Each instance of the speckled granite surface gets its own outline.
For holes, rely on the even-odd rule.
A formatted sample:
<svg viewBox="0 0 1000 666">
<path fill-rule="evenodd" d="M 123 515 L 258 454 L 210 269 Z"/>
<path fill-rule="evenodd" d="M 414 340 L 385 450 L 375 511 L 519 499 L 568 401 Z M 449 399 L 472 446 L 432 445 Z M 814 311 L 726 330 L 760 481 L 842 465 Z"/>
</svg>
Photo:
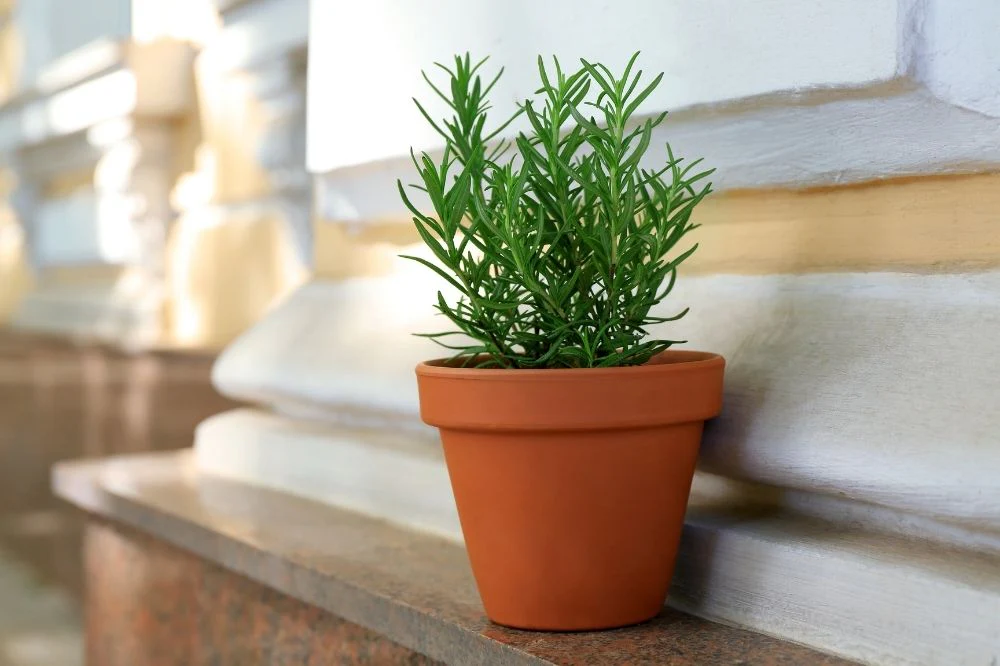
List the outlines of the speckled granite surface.
<svg viewBox="0 0 1000 666">
<path fill-rule="evenodd" d="M 378 634 L 256 583 L 188 553 L 127 528 L 95 520 L 88 525 L 86 537 L 87 607 L 86 645 L 87 663 L 104 666 L 317 666 L 332 664 L 363 664 L 429 666 L 437 662 L 382 638 Z"/>
<path fill-rule="evenodd" d="M 304 604 L 314 606 L 433 659 L 453 664 L 661 664 L 665 665 L 770 664 L 842 665 L 848 662 L 761 635 L 708 622 L 667 609 L 654 621 L 640 626 L 608 632 L 565 634 L 520 632 L 492 625 L 484 617 L 463 548 L 447 541 L 395 527 L 370 518 L 255 487 L 196 476 L 189 452 L 149 454 L 99 461 L 60 464 L 52 475 L 56 494 L 98 516 L 139 529 L 158 539 L 196 554 L 201 559 L 247 577 Z M 226 595 L 210 595 L 206 601 L 209 611 L 268 618 L 267 603 L 227 585 Z M 201 623 L 166 610 L 162 615 L 143 615 L 145 623 L 175 626 L 175 640 L 188 640 L 202 629 Z M 87 564 L 95 579 L 116 568 L 114 562 L 98 558 Z M 202 567 L 197 558 L 188 558 L 186 566 Z M 104 528 L 94 528 L 98 539 L 110 533 Z M 236 640 L 228 630 L 219 640 Z"/>
</svg>

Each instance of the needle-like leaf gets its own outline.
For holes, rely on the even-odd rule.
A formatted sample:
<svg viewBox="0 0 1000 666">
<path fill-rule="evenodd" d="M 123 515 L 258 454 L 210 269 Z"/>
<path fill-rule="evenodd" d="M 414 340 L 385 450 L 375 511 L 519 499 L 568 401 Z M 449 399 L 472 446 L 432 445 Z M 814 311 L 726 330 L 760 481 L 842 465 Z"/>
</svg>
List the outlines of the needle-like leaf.
<svg viewBox="0 0 1000 666">
<path fill-rule="evenodd" d="M 447 77 L 441 86 L 424 75 L 434 95 L 441 96 L 452 116 L 436 120 L 415 100 L 419 112 L 446 143 L 439 159 L 423 153 L 411 155 L 431 210 L 421 210 L 398 183 L 399 194 L 432 258 L 403 255 L 429 268 L 461 295 L 454 303 L 439 291 L 433 307 L 452 322 L 454 330 L 423 335 L 456 352 L 455 362 L 468 367 L 533 368 L 603 367 L 640 364 L 677 342 L 648 338 L 646 327 L 680 319 L 688 310 L 669 317 L 650 315 L 651 309 L 672 291 L 679 267 L 698 247 L 675 254 L 678 242 L 697 225 L 691 221 L 694 208 L 710 193 L 709 170 L 699 170 L 700 159 L 684 164 L 667 145 L 667 158 L 658 168 L 640 168 L 666 113 L 637 122 L 632 117 L 662 81 L 662 73 L 643 86 L 636 53 L 619 76 L 604 64 L 581 61 L 580 69 L 566 73 L 554 57 L 551 68 L 539 57 L 537 97 L 523 101 L 514 113 L 495 124 L 489 123 L 490 97 L 503 71 L 486 80 L 479 73 L 485 64 L 466 55 L 454 57 L 451 67 L 436 65 Z M 511 136 L 510 124 L 523 113 L 528 130 Z"/>
</svg>

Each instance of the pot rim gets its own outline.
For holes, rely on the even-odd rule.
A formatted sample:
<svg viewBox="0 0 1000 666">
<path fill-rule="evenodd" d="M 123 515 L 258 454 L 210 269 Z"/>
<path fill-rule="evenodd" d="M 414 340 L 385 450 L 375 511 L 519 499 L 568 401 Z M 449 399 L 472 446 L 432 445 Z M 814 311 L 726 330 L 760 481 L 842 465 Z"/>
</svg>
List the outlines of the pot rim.
<svg viewBox="0 0 1000 666">
<path fill-rule="evenodd" d="M 667 350 L 656 356 L 647 365 L 607 368 L 524 370 L 458 368 L 424 362 L 416 367 L 421 416 L 425 423 L 444 429 L 489 431 L 594 430 L 647 427 L 703 421 L 717 415 L 721 408 L 725 361 L 722 356 L 707 352 Z"/>
<path fill-rule="evenodd" d="M 691 350 L 676 350 L 668 349 L 658 354 L 645 364 L 633 366 L 617 366 L 602 368 L 567 368 L 545 369 L 541 368 L 519 369 L 457 367 L 447 366 L 449 358 L 441 358 L 420 362 L 415 369 L 418 375 L 426 377 L 446 378 L 454 380 L 513 381 L 564 381 L 568 378 L 579 379 L 605 377 L 609 375 L 671 373 L 703 370 L 724 365 L 726 361 L 720 354 Z"/>
</svg>

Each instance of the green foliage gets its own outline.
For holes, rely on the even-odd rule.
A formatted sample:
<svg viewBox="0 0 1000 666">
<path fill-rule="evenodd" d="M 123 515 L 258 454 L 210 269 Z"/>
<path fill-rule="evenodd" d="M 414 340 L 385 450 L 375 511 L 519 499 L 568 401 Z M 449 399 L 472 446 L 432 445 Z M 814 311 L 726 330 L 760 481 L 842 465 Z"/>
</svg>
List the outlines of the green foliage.
<svg viewBox="0 0 1000 666">
<path fill-rule="evenodd" d="M 687 310 L 667 319 L 648 314 L 672 290 L 678 267 L 698 246 L 674 255 L 672 251 L 685 234 L 697 226 L 690 222 L 692 210 L 711 190 L 707 172 L 695 169 L 700 160 L 684 166 L 667 145 L 665 166 L 651 170 L 641 166 L 655 128 L 664 121 L 666 113 L 637 122 L 632 120 L 638 107 L 661 82 L 662 73 L 640 88 L 641 71 L 633 71 L 638 52 L 618 77 L 603 65 L 581 61 L 580 70 L 566 74 L 554 58 L 551 71 L 539 57 L 540 89 L 511 117 L 487 131 L 488 97 L 503 72 L 484 83 L 479 72 L 485 60 L 474 64 L 467 55 L 455 58 L 453 68 L 436 65 L 448 75 L 448 86 L 442 90 L 424 75 L 432 90 L 451 107 L 453 117 L 438 122 L 414 99 L 422 115 L 445 140 L 444 156 L 412 155 L 422 181 L 434 214 L 419 210 L 399 182 L 400 195 L 412 214 L 416 229 L 438 261 L 409 256 L 434 271 L 462 294 L 458 302 L 449 302 L 439 291 L 436 306 L 458 329 L 427 335 L 455 352 L 461 361 L 481 367 L 524 368 L 570 368 L 639 365 L 675 342 L 647 339 L 647 325 L 680 319 Z M 531 128 L 510 142 L 496 138 L 521 113 Z M 449 336 L 463 333 L 473 340 L 472 344 L 448 344 Z"/>
</svg>

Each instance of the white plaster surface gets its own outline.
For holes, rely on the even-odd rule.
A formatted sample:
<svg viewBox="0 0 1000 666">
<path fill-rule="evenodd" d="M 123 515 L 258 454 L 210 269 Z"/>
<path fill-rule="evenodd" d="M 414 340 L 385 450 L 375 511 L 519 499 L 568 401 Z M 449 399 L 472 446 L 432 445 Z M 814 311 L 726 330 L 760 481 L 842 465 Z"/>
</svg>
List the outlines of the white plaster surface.
<svg viewBox="0 0 1000 666">
<path fill-rule="evenodd" d="M 706 166 L 716 167 L 715 189 L 818 186 L 911 175 L 984 171 L 1000 168 L 1000 50 L 994 47 L 1000 24 L 1000 5 L 992 0 L 968 0 L 959 7 L 951 0 L 901 0 L 797 2 L 782 0 L 749 3 L 628 0 L 624 3 L 566 0 L 539 3 L 519 2 L 484 5 L 473 11 L 459 0 L 441 0 L 401 7 L 389 0 L 346 5 L 315 0 L 312 6 L 307 156 L 309 169 L 321 175 L 320 207 L 326 219 L 356 221 L 396 217 L 405 212 L 395 191 L 395 178 L 414 181 L 408 151 L 441 149 L 442 142 L 416 110 L 410 98 L 421 99 L 435 118 L 450 114 L 420 79 L 419 71 L 467 50 L 489 55 L 507 70 L 495 93 L 493 118 L 504 117 L 537 88 L 535 55 L 555 53 L 571 64 L 581 55 L 619 67 L 635 49 L 641 49 L 644 69 L 666 73 L 661 88 L 643 103 L 640 112 L 672 111 L 676 114 L 654 135 L 652 159 L 661 163 L 668 140 L 679 155 L 704 157 Z M 573 15 L 574 34 L 549 28 Z M 344 103 L 344 89 L 365 103 Z M 515 122 L 504 134 L 511 135 L 525 127 Z"/>
<path fill-rule="evenodd" d="M 723 353 L 728 361 L 724 412 L 706 431 L 702 462 L 706 469 L 735 478 L 836 495 L 991 531 L 1000 531 L 1000 488 L 995 481 L 1000 462 L 1000 412 L 996 408 L 1000 377 L 985 359 L 1000 358 L 1000 273 L 956 275 L 909 275 L 877 273 L 798 276 L 716 276 L 684 279 L 660 310 L 666 315 L 691 305 L 692 313 L 661 336 L 690 340 L 691 346 Z M 435 281 L 413 266 L 394 277 L 306 285 L 225 351 L 215 367 L 215 384 L 227 395 L 274 406 L 332 411 L 351 407 L 389 414 L 396 420 L 416 422 L 418 409 L 413 366 L 421 360 L 444 355 L 436 345 L 408 333 L 438 331 L 447 325 L 430 308 Z"/>
<path fill-rule="evenodd" d="M 840 184 L 895 177 L 934 174 L 963 173 L 1000 168 L 1000 120 L 945 103 L 925 90 L 911 90 L 886 95 L 815 102 L 790 100 L 780 105 L 713 113 L 693 112 L 672 116 L 655 132 L 645 165 L 656 168 L 667 162 L 665 144 L 669 142 L 677 156 L 703 157 L 705 166 L 717 169 L 711 180 L 716 190 L 770 187 L 801 187 Z M 416 184 L 419 180 L 408 156 L 322 174 L 318 181 L 320 206 L 324 219 L 361 222 L 377 219 L 410 219 L 397 193 L 396 180 Z"/>
<path fill-rule="evenodd" d="M 620 69 L 635 50 L 642 50 L 641 66 L 648 72 L 666 72 L 662 85 L 641 107 L 646 112 L 720 102 L 784 91 L 832 87 L 860 87 L 894 78 L 897 72 L 901 44 L 899 31 L 900 9 L 897 0 L 827 0 L 804 3 L 793 0 L 760 0 L 750 3 L 710 0 L 696 2 L 637 0 L 610 3 L 599 0 L 560 0 L 470 4 L 461 0 L 433 0 L 416 4 L 379 0 L 349 4 L 316 0 L 312 1 L 308 168 L 319 172 L 408 154 L 411 145 L 421 149 L 440 147 L 440 141 L 415 110 L 409 98 L 430 99 L 419 72 L 467 50 L 477 57 L 492 56 L 492 68 L 506 67 L 505 77 L 494 93 L 494 118 L 511 113 L 516 102 L 537 89 L 536 55 L 556 54 L 570 68 L 581 56 Z M 437 116 L 442 107 L 431 102 L 430 110 Z M 573 30 L 556 29 L 571 20 Z"/>
<path fill-rule="evenodd" d="M 1000 33 L 1000 4 L 994 0 L 967 0 L 957 3 L 952 0 L 923 0 L 923 15 L 914 30 L 918 53 L 914 64 L 916 75 L 934 94 L 951 103 L 995 118 L 1000 116 L 1000 50 L 997 46 L 997 37 Z"/>
<path fill-rule="evenodd" d="M 1000 273 L 925 275 L 877 273 L 794 276 L 720 276 L 682 280 L 670 300 L 673 308 L 689 304 L 693 311 L 669 333 L 728 357 L 724 413 L 707 428 L 701 460 L 704 467 L 722 474 L 781 486 L 828 493 L 993 530 L 1000 530 L 1000 490 L 995 473 L 1000 467 L 1000 410 L 996 409 L 1000 378 L 989 359 L 1000 358 Z"/>
<path fill-rule="evenodd" d="M 1000 662 L 1000 557 L 978 554 L 863 530 L 858 525 L 827 523 L 778 511 L 756 516 L 731 509 L 700 510 L 696 507 L 688 513 L 668 604 L 695 614 L 740 625 L 874 665 L 943 666 L 988 665 Z"/>
<path fill-rule="evenodd" d="M 265 63 L 271 58 L 285 54 L 291 50 L 306 47 L 309 35 L 309 0 L 249 0 L 231 8 L 223 7 L 224 27 L 203 52 L 202 57 L 211 61 L 212 66 L 224 70 L 244 69 Z M 319 80 L 318 85 L 327 86 L 325 82 Z"/>
<path fill-rule="evenodd" d="M 277 407 L 312 405 L 321 411 L 333 405 L 351 406 L 380 411 L 416 421 L 417 407 L 414 367 L 420 360 L 443 356 L 446 351 L 428 340 L 409 333 L 429 330 L 445 322 L 436 322 L 430 303 L 440 280 L 418 265 L 408 266 L 402 260 L 396 279 L 354 279 L 339 283 L 317 280 L 304 285 L 223 351 L 212 373 L 217 389 L 230 396 Z"/>
<path fill-rule="evenodd" d="M 435 434 L 428 436 L 332 426 L 324 423 L 291 419 L 259 410 L 239 409 L 213 416 L 198 426 L 195 435 L 195 458 L 200 472 L 264 486 L 340 506 L 454 539 L 462 538 L 448 476 Z"/>
</svg>

